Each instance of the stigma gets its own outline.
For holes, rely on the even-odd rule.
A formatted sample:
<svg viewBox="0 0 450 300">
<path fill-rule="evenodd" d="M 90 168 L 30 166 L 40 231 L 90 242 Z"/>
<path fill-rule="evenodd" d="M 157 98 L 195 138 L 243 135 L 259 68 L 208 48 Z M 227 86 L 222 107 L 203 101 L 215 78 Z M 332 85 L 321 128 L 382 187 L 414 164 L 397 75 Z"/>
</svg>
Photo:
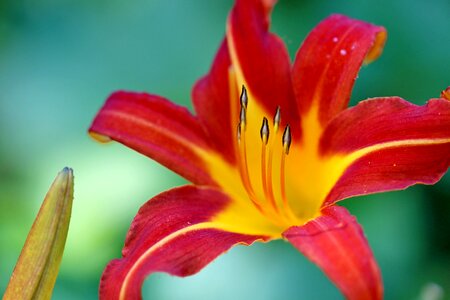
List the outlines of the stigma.
<svg viewBox="0 0 450 300">
<path fill-rule="evenodd" d="M 237 125 L 237 152 L 240 176 L 244 187 L 250 201 L 258 210 L 262 214 L 274 223 L 278 225 L 286 225 L 291 224 L 297 219 L 293 213 L 288 201 L 286 193 L 285 166 L 292 142 L 292 134 L 289 124 L 285 125 L 283 133 L 280 132 L 281 120 L 281 108 L 278 106 L 275 111 L 270 126 L 268 117 L 262 117 L 259 135 L 261 141 L 260 145 L 261 149 L 260 166 L 259 170 L 249 170 L 249 165 L 254 166 L 259 163 L 250 160 L 254 159 L 254 155 L 249 155 L 248 151 L 258 146 L 253 144 L 248 145 L 247 134 L 256 134 L 252 132 L 247 133 L 248 118 L 247 117 L 249 101 L 247 90 L 243 85 L 240 96 L 240 103 L 239 122 Z M 282 156 L 274 159 L 275 152 Z M 248 139 L 254 143 L 256 139 Z"/>
</svg>

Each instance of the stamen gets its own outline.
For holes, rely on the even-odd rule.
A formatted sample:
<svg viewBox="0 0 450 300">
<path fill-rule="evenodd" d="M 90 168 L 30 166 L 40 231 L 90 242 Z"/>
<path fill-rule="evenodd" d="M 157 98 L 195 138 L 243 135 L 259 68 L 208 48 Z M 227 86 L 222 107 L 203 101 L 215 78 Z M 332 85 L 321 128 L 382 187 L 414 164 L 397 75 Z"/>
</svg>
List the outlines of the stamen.
<svg viewBox="0 0 450 300">
<path fill-rule="evenodd" d="M 280 107 L 277 107 L 274 117 L 274 128 L 275 136 L 269 142 L 270 130 L 268 120 L 266 117 L 263 118 L 260 133 L 262 143 L 261 158 L 261 175 L 264 198 L 260 199 L 256 193 L 251 181 L 250 172 L 248 165 L 246 129 L 247 129 L 247 107 L 249 101 L 247 91 L 243 84 L 240 99 L 240 105 L 239 122 L 237 128 L 237 138 L 236 149 L 238 153 L 238 163 L 240 176 L 245 190 L 249 199 L 256 208 L 264 215 L 270 219 L 275 223 L 281 225 L 286 223 L 287 219 L 280 212 L 280 204 L 275 199 L 273 190 L 272 173 L 272 165 L 275 142 L 274 138 L 280 137 L 278 133 L 281 119 Z M 281 170 L 283 174 L 281 179 L 283 183 L 282 192 L 282 202 L 284 206 L 288 207 L 284 187 L 284 156 L 288 153 L 290 144 L 290 132 L 288 125 L 283 136 L 283 149 L 284 147 Z M 269 144 L 269 157 L 267 160 L 267 148 Z M 291 218 L 291 214 L 287 213 L 287 218 Z M 284 136 L 288 135 L 288 139 Z"/>
<path fill-rule="evenodd" d="M 268 175 L 266 168 L 266 149 L 269 137 L 269 128 L 268 121 L 266 117 L 263 118 L 262 126 L 260 131 L 262 143 L 261 166 L 261 173 L 262 183 L 265 199 L 269 199 L 269 201 L 272 207 L 277 214 L 278 212 L 278 207 L 277 207 L 273 196 L 270 196 L 269 191 L 269 187 L 267 183 L 267 179 Z"/>
<path fill-rule="evenodd" d="M 290 132 L 290 127 L 291 126 L 287 125 L 284 131 L 282 140 L 283 144 L 283 148 L 284 150 L 282 154 L 281 160 L 280 173 L 280 179 L 281 195 L 282 201 L 284 208 L 284 210 L 289 218 L 295 220 L 296 218 L 292 211 L 290 206 L 287 200 L 286 194 L 285 171 L 285 165 L 286 157 L 289 153 L 290 146 L 292 141 L 291 130 Z"/>
<path fill-rule="evenodd" d="M 287 200 L 285 188 L 285 159 L 287 154 L 288 153 L 284 152 L 282 154 L 280 170 L 280 178 L 281 194 L 282 202 L 285 209 L 287 211 L 289 207 Z"/>
<path fill-rule="evenodd" d="M 276 138 L 281 120 L 281 115 L 280 106 L 277 106 L 273 121 L 274 129 L 274 137 L 271 142 L 269 149 L 268 167 L 267 176 L 267 180 L 266 182 L 268 183 L 267 192 L 265 195 L 270 201 L 275 210 L 278 211 L 278 208 L 275 203 L 275 198 L 273 190 L 272 167 L 275 138 Z"/>
<path fill-rule="evenodd" d="M 264 145 L 267 145 L 269 136 L 269 130 L 268 121 L 266 117 L 263 118 L 262 126 L 260 132 L 261 138 Z"/>
<path fill-rule="evenodd" d="M 246 109 L 242 106 L 241 105 L 240 116 L 240 123 L 239 123 L 241 127 L 241 130 L 244 131 L 245 131 L 246 127 L 247 120 L 246 115 Z"/>
<path fill-rule="evenodd" d="M 246 145 L 246 136 L 245 134 L 247 121 L 246 114 L 246 110 L 248 103 L 247 93 L 244 86 L 242 86 L 241 101 L 240 117 L 240 121 L 237 128 L 237 133 L 239 152 L 239 163 L 240 173 L 241 179 L 249 197 L 252 202 L 255 206 L 261 213 L 266 214 L 258 200 L 251 183 L 248 170 L 247 154 Z"/>
<path fill-rule="evenodd" d="M 245 188 L 248 194 L 250 199 L 260 212 L 264 214 L 264 209 L 263 211 L 261 204 L 257 200 L 256 195 L 252 186 L 249 175 L 248 168 L 247 156 L 246 145 L 245 131 L 242 131 L 242 123 L 240 123 L 238 127 L 238 134 L 240 139 L 239 146 L 240 156 L 239 154 L 240 160 L 240 172 L 242 181 Z"/>
<path fill-rule="evenodd" d="M 241 123 L 238 123 L 237 130 L 237 138 L 239 145 L 241 141 Z"/>
<path fill-rule="evenodd" d="M 241 93 L 240 98 L 241 107 L 245 107 L 243 108 L 247 109 L 248 102 L 248 98 L 247 91 L 244 85 L 242 85 L 242 89 Z"/>
<path fill-rule="evenodd" d="M 291 126 L 287 125 L 284 131 L 282 139 L 283 147 L 285 154 L 289 154 L 289 150 L 291 143 L 292 139 L 290 127 Z"/>
</svg>

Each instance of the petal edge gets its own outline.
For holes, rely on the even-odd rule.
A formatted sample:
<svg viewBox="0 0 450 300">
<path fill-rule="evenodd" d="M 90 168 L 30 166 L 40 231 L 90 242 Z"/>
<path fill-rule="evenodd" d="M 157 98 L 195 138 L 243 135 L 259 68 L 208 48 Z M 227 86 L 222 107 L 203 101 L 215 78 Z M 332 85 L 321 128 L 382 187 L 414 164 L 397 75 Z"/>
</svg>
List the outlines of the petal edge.
<svg viewBox="0 0 450 300">
<path fill-rule="evenodd" d="M 344 162 L 344 170 L 325 199 L 324 206 L 349 197 L 379 192 L 403 189 L 418 183 L 432 184 L 438 181 L 447 170 L 450 164 L 450 102 L 443 99 L 432 99 L 424 106 L 417 106 L 397 97 L 377 98 L 362 101 L 357 105 L 341 113 L 329 123 L 322 136 L 320 144 L 320 151 L 323 156 L 339 157 L 340 161 Z"/>
<path fill-rule="evenodd" d="M 131 226 L 126 240 L 122 258 L 111 261 L 106 268 L 101 278 L 99 293 L 100 299 L 141 299 L 140 289 L 145 277 L 154 272 L 164 272 L 178 276 L 189 276 L 199 271 L 219 255 L 238 243 L 248 245 L 258 240 L 267 240 L 266 236 L 240 234 L 226 231 L 226 225 L 214 223 L 210 221 L 215 215 L 226 207 L 231 199 L 216 189 L 185 186 L 162 193 L 148 202 L 140 209 Z"/>
<path fill-rule="evenodd" d="M 157 161 L 194 183 L 215 185 L 206 168 L 200 151 L 212 151 L 204 132 L 199 123 L 197 118 L 190 113 L 186 108 L 177 105 L 159 96 L 142 93 L 120 91 L 112 94 L 98 113 L 89 130 L 91 136 L 98 139 L 102 142 L 106 142 L 110 139 L 117 141 Z"/>
<path fill-rule="evenodd" d="M 381 54 L 386 37 L 386 32 L 383 27 L 377 26 L 341 15 L 331 15 L 312 30 L 298 50 L 292 70 L 293 84 L 301 115 L 308 114 L 313 107 L 317 110 L 319 123 L 324 127 L 334 116 L 347 107 L 353 85 L 359 70 L 363 62 L 367 63 L 374 60 Z"/>
<path fill-rule="evenodd" d="M 322 210 L 322 216 L 315 219 L 302 226 L 295 226 L 288 229 L 283 235 L 290 242 L 301 252 L 322 269 L 325 274 L 329 277 L 349 300 L 381 300 L 383 297 L 383 289 L 380 272 L 363 232 L 356 220 L 345 208 L 337 206 L 331 206 Z"/>
</svg>

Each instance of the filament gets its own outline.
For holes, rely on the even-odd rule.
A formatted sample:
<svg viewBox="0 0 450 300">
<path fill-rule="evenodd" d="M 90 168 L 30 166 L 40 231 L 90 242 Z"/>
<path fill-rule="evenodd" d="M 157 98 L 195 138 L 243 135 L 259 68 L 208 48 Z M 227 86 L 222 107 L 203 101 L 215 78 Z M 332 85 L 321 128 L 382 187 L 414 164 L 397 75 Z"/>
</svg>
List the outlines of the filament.
<svg viewBox="0 0 450 300">
<path fill-rule="evenodd" d="M 261 205 L 257 199 L 249 177 L 247 157 L 246 144 L 245 127 L 240 122 L 238 131 L 239 143 L 240 158 L 239 160 L 240 172 L 242 181 L 252 203 L 257 207 L 260 212 L 265 213 Z"/>
<path fill-rule="evenodd" d="M 285 168 L 286 161 L 286 157 L 289 153 L 291 143 L 292 139 L 291 133 L 289 125 L 287 125 L 283 134 L 282 142 L 283 144 L 283 148 L 281 160 L 280 171 L 280 179 L 281 197 L 282 203 L 284 210 L 286 213 L 288 218 L 295 220 L 296 218 L 292 211 L 292 210 L 287 199 L 286 192 Z"/>
</svg>

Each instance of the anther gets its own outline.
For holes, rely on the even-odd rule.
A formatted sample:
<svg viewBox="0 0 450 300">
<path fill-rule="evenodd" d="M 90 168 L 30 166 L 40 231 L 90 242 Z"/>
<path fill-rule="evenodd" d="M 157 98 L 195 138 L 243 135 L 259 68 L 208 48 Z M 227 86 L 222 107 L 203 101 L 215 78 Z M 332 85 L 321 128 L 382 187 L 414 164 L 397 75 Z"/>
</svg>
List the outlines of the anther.
<svg viewBox="0 0 450 300">
<path fill-rule="evenodd" d="M 269 130 L 268 121 L 266 117 L 264 117 L 262 122 L 262 126 L 260 131 L 261 139 L 265 146 L 268 142 L 269 136 Z"/>
<path fill-rule="evenodd" d="M 280 106 L 277 106 L 273 121 L 274 127 L 274 128 L 278 129 L 279 126 L 281 121 L 281 117 Z"/>
<path fill-rule="evenodd" d="M 242 107 L 244 108 L 247 109 L 248 102 L 248 98 L 247 91 L 244 85 L 242 85 L 242 89 L 240 97 L 241 108 Z"/>
<path fill-rule="evenodd" d="M 290 127 L 288 124 L 285 129 L 283 134 L 282 141 L 283 147 L 285 154 L 289 154 L 289 150 L 292 140 L 291 132 Z"/>
</svg>

